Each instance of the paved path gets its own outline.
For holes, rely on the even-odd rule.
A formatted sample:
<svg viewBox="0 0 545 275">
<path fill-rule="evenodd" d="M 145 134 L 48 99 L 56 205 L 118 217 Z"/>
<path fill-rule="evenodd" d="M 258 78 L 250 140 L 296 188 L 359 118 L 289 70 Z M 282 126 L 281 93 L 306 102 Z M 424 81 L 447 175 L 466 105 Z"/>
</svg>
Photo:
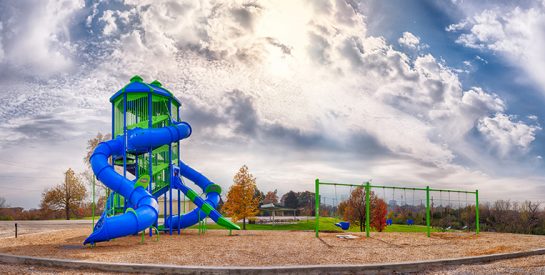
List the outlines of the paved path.
<svg viewBox="0 0 545 275">
<path fill-rule="evenodd" d="M 13 237 L 15 233 L 15 222 L 18 226 L 18 235 L 50 231 L 55 230 L 70 228 L 79 228 L 88 226 L 90 229 L 92 225 L 92 220 L 49 220 L 31 221 L 25 220 L 23 221 L 0 221 L 0 238 L 7 237 Z"/>
</svg>

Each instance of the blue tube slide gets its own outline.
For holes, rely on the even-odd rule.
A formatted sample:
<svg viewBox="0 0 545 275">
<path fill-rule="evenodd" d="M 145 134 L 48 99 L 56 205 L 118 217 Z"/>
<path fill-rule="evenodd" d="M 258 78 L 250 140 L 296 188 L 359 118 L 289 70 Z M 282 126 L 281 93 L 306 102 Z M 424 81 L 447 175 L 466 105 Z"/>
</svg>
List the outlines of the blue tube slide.
<svg viewBox="0 0 545 275">
<path fill-rule="evenodd" d="M 179 216 L 178 215 L 167 218 L 165 222 L 165 227 L 169 228 L 172 224 L 172 228 L 185 228 L 194 225 L 208 216 L 202 209 L 204 204 L 207 203 L 215 209 L 216 208 L 220 198 L 218 193 L 214 192 L 209 192 L 205 201 L 201 197 L 196 197 L 192 200 L 198 207 L 183 215 Z M 213 184 L 210 180 L 189 166 L 181 162 L 180 163 L 180 175 L 185 177 L 193 182 L 201 188 L 204 192 L 208 186 Z M 179 189 L 187 196 L 191 189 L 182 183 L 181 179 L 174 175 L 173 180 L 175 188 Z M 210 216 L 215 222 L 221 215 L 216 211 L 210 212 Z"/>
<path fill-rule="evenodd" d="M 97 178 L 109 188 L 123 196 L 128 204 L 134 209 L 121 215 L 109 217 L 103 215 L 96 224 L 92 234 L 84 241 L 84 245 L 89 243 L 93 244 L 97 242 L 105 241 L 124 236 L 135 234 L 151 226 L 157 221 L 158 215 L 158 204 L 154 197 L 142 187 L 134 187 L 134 181 L 129 180 L 116 172 L 113 167 L 108 162 L 108 158 L 113 155 L 123 155 L 125 136 L 120 136 L 112 140 L 100 143 L 96 148 L 91 156 L 90 161 L 93 171 Z M 172 126 L 160 128 L 143 129 L 137 128 L 127 132 L 127 151 L 135 154 L 147 152 L 150 148 L 154 148 L 186 138 L 191 135 L 191 128 L 188 123 L 183 122 Z"/>
<path fill-rule="evenodd" d="M 240 227 L 222 216 L 216 209 L 220 199 L 220 193 L 221 191 L 218 186 L 213 183 L 207 178 L 195 170 L 184 163 L 180 162 L 179 172 L 180 176 L 183 176 L 195 183 L 206 193 L 206 199 L 202 199 L 195 191 L 191 190 L 188 186 L 184 185 L 180 178 L 174 173 L 172 180 L 174 187 L 182 191 L 198 208 L 196 208 L 190 212 L 180 216 L 179 215 L 168 217 L 165 222 L 165 228 L 185 228 L 195 224 L 208 216 L 219 225 L 229 229 L 240 230 Z"/>
</svg>

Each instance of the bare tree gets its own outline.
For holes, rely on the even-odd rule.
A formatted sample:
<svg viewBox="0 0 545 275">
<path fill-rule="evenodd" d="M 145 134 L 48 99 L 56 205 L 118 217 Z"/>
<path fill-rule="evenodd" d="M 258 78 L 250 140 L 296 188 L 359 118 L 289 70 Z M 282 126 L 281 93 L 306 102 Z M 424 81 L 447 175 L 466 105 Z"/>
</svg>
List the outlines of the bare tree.
<svg viewBox="0 0 545 275">
<path fill-rule="evenodd" d="M 111 139 L 111 134 L 103 134 L 99 132 L 96 136 L 88 140 L 87 143 L 86 154 L 83 160 L 86 165 L 88 169 L 87 169 L 80 175 L 88 187 L 90 191 L 94 182 L 96 187 L 95 191 L 95 196 L 99 199 L 106 194 L 107 188 L 102 182 L 96 180 L 92 170 L 91 169 L 90 158 L 96 148 L 100 143 Z"/>
<path fill-rule="evenodd" d="M 86 154 L 84 158 L 84 162 L 90 169 L 90 158 L 92 155 L 95 149 L 98 145 L 100 143 L 111 139 L 111 135 L 109 134 L 103 134 L 99 132 L 95 137 L 88 140 L 87 145 L 87 150 Z"/>
<path fill-rule="evenodd" d="M 9 206 L 7 203 L 5 198 L 4 197 L 0 197 L 0 208 L 10 207 Z"/>
<path fill-rule="evenodd" d="M 536 229 L 540 222 L 540 217 L 539 209 L 541 203 L 537 202 L 526 201 L 521 204 L 520 210 L 520 214 L 521 222 L 520 224 L 523 228 L 523 233 L 530 234 L 534 233 Z"/>
<path fill-rule="evenodd" d="M 494 229 L 501 232 L 509 232 L 507 231 L 513 228 L 509 225 L 509 221 L 513 222 L 511 213 L 512 211 L 512 203 L 508 200 L 499 200 L 495 201 L 490 214 L 490 221 Z"/>
</svg>

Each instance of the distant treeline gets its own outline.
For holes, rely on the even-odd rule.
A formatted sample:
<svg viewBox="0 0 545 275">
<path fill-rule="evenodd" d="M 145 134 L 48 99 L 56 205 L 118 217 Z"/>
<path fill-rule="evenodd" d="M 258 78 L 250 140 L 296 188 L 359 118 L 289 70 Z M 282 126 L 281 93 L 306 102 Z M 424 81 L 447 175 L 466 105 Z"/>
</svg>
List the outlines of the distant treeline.
<svg viewBox="0 0 545 275">
<path fill-rule="evenodd" d="M 55 210 L 46 208 L 30 209 L 25 209 L 21 207 L 9 207 L 0 207 L 0 220 L 38 220 L 61 219 L 66 219 L 66 213 L 64 209 L 57 209 Z M 80 204 L 74 209 L 70 213 L 70 218 L 79 218 L 88 217 L 92 216 L 92 204 L 88 202 L 85 202 Z M 95 210 L 96 215 L 101 214 L 102 210 L 104 204 L 101 198 L 97 204 L 96 212 Z"/>
<path fill-rule="evenodd" d="M 526 201 L 518 202 L 508 200 L 480 203 L 480 231 L 545 235 L 545 210 L 539 202 Z M 456 208 L 445 206 L 432 206 L 431 215 L 432 226 L 444 229 L 475 230 L 475 205 Z M 315 194 L 309 191 L 301 192 L 288 191 L 278 200 L 275 189 L 264 194 L 257 189 L 255 194 L 261 198 L 260 204 L 273 203 L 292 209 L 297 209 L 296 215 L 315 216 Z M 46 208 L 26 210 L 19 207 L 8 207 L 0 204 L 0 220 L 24 220 L 57 219 L 65 218 L 65 212 L 61 209 L 54 210 Z M 416 225 L 426 225 L 425 209 L 424 205 L 388 205 L 387 218 L 398 224 L 406 224 L 409 219 Z M 82 202 L 70 212 L 73 218 L 78 218 L 90 216 L 92 211 L 91 202 Z M 330 205 L 320 204 L 320 216 L 342 217 L 337 208 Z M 98 199 L 96 213 L 100 214 L 104 205 L 105 196 Z M 271 213 L 260 213 L 266 215 Z"/>
<path fill-rule="evenodd" d="M 541 204 L 537 202 L 526 201 L 521 203 L 508 200 L 499 200 L 492 203 L 485 203 L 480 205 L 480 222 L 482 231 L 502 232 L 545 235 L 545 210 L 541 208 Z"/>
<path fill-rule="evenodd" d="M 480 231 L 545 235 L 545 210 L 541 207 L 541 203 L 528 201 L 520 202 L 516 202 L 508 200 L 498 200 L 491 203 L 481 203 L 479 206 L 480 219 Z M 432 206 L 431 213 L 431 226 L 442 229 L 470 230 L 475 231 L 475 206 L 471 205 L 463 207 L 436 206 Z M 416 225 L 426 225 L 426 209 L 424 205 L 392 205 L 388 205 L 387 219 L 391 219 L 394 224 L 407 224 L 409 220 Z M 320 215 L 341 218 L 343 217 L 341 209 L 331 205 L 320 204 Z"/>
</svg>

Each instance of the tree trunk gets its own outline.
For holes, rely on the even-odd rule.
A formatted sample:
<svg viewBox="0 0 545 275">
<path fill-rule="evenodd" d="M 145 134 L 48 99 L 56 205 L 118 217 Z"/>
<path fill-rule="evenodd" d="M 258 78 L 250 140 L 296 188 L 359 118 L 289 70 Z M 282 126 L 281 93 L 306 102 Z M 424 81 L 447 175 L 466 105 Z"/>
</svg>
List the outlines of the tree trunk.
<svg viewBox="0 0 545 275">
<path fill-rule="evenodd" d="M 64 197 L 66 216 L 66 220 L 69 220 L 70 218 L 69 214 L 70 210 L 70 206 L 69 202 L 70 202 L 69 198 L 68 181 L 68 171 L 70 171 L 70 168 L 65 174 L 65 181 L 64 185 L 65 189 Z"/>
<path fill-rule="evenodd" d="M 246 230 L 246 218 L 243 218 L 243 230 Z"/>
<path fill-rule="evenodd" d="M 66 220 L 70 220 L 70 214 L 69 216 L 70 210 L 70 206 L 67 204 L 65 208 L 66 214 Z"/>
<path fill-rule="evenodd" d="M 360 218 L 360 232 L 363 232 L 363 219 Z"/>
</svg>

